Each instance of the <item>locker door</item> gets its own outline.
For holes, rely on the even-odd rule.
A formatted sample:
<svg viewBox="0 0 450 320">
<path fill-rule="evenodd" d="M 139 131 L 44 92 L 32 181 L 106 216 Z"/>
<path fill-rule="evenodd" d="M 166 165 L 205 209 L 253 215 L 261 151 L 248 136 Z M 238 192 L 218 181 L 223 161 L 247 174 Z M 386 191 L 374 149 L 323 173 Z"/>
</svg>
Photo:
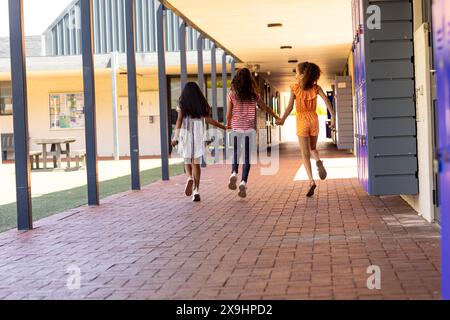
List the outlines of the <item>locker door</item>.
<svg viewBox="0 0 450 320">
<path fill-rule="evenodd" d="M 442 170 L 440 179 L 442 199 L 446 195 L 445 203 L 442 207 L 441 216 L 442 235 L 443 265 L 443 290 L 443 295 L 444 299 L 450 299 L 450 202 L 448 196 L 450 193 L 450 1 L 442 1 L 446 7 L 441 11 L 444 15 L 445 33 L 444 39 L 445 43 L 444 49 L 445 67 L 445 71 L 443 75 L 443 94 L 445 94 L 445 110 L 441 109 L 445 116 L 440 135 L 442 152 L 441 159 Z"/>
<path fill-rule="evenodd" d="M 359 14 L 365 19 L 367 7 L 375 3 L 382 11 L 381 29 L 369 29 L 362 20 L 360 35 L 363 46 L 360 59 L 362 63 L 360 72 L 361 82 L 366 99 L 362 109 L 363 117 L 362 128 L 363 132 L 364 184 L 366 190 L 370 195 L 417 194 L 418 190 L 416 145 L 417 139 L 415 116 L 416 109 L 414 101 L 414 66 L 411 59 L 414 55 L 413 48 L 413 14 L 412 1 L 408 0 L 396 1 L 385 0 L 381 1 L 363 0 L 361 6 L 365 9 Z M 401 165 L 404 156 L 405 165 Z M 382 162 L 384 167 L 379 170 Z"/>
<path fill-rule="evenodd" d="M 433 20 L 434 46 L 435 64 L 437 72 L 436 77 L 437 92 L 438 98 L 437 104 L 438 114 L 439 146 L 439 173 L 441 201 L 441 243 L 442 297 L 445 299 L 450 299 L 450 203 L 448 199 L 450 192 L 450 122 L 450 63 L 449 59 L 450 51 L 450 11 L 450 6 L 449 1 L 441 0 L 435 0 L 433 3 Z"/>
<path fill-rule="evenodd" d="M 357 98 L 356 99 L 356 141 L 357 155 L 358 177 L 361 182 L 362 182 L 362 156 L 361 135 L 362 131 L 361 126 L 361 98 L 359 89 L 358 88 L 355 92 Z"/>
<path fill-rule="evenodd" d="M 357 116 L 358 130 L 358 177 L 361 184 L 363 184 L 364 179 L 363 172 L 364 174 L 363 165 L 363 153 L 362 138 L 363 132 L 362 123 L 362 103 L 361 80 L 361 67 L 362 63 L 361 56 L 361 51 L 363 44 L 361 43 L 361 39 L 359 33 L 361 21 L 360 13 L 361 1 L 357 0 L 355 6 L 356 23 L 355 28 L 355 34 L 357 45 L 357 59 L 355 65 L 357 71 L 355 75 L 356 84 L 357 104 L 358 118 Z"/>
<path fill-rule="evenodd" d="M 362 150 L 363 157 L 362 158 L 363 182 L 364 189 L 368 192 L 370 192 L 369 185 L 369 163 L 368 144 L 367 113 L 367 101 L 366 99 L 367 95 L 365 82 L 362 85 L 362 94 L 363 98 L 362 107 Z"/>
<path fill-rule="evenodd" d="M 362 162 L 361 160 L 362 182 L 363 186 L 367 193 L 369 190 L 369 162 L 368 145 L 367 114 L 367 102 L 366 79 L 366 44 L 365 39 L 366 41 L 365 19 L 364 0 L 359 0 L 359 30 L 358 30 L 360 45 L 360 64 L 359 69 L 361 100 L 361 149 Z"/>
<path fill-rule="evenodd" d="M 445 56 L 446 43 L 445 24 L 443 11 L 444 9 L 444 1 L 435 0 L 433 4 L 433 28 L 435 45 L 434 48 L 436 72 L 437 91 L 438 99 L 438 121 L 439 131 L 440 149 L 448 145 L 446 130 L 446 112 L 447 98 L 448 94 L 446 88 L 446 73 L 447 69 L 446 64 L 447 60 Z"/>
<path fill-rule="evenodd" d="M 361 117 L 361 98 L 359 88 L 359 63 L 360 58 L 359 53 L 359 44 L 356 44 L 355 53 L 355 63 L 354 67 L 355 79 L 356 108 L 356 123 L 357 127 L 356 136 L 357 160 L 358 168 L 358 177 L 361 181 L 362 176 L 361 165 L 362 154 L 361 153 L 361 125 L 360 121 Z"/>
<path fill-rule="evenodd" d="M 357 113 L 357 132 L 358 138 L 357 142 L 358 152 L 358 175 L 359 179 L 365 190 L 367 190 L 367 147 L 365 138 L 366 134 L 365 124 L 366 122 L 365 117 L 366 111 L 366 100 L 364 91 L 365 87 L 363 84 L 357 91 Z"/>
<path fill-rule="evenodd" d="M 358 158 L 358 177 L 361 183 L 362 185 L 364 180 L 363 159 L 363 146 L 362 144 L 363 142 L 362 138 L 363 134 L 363 128 L 362 123 L 363 125 L 362 116 L 362 110 L 363 98 L 360 85 L 358 85 L 358 89 L 356 90 L 357 100 L 357 106 L 356 104 L 357 112 L 357 142 L 358 154 L 357 152 Z"/>
<path fill-rule="evenodd" d="M 359 82 L 360 58 L 360 45 L 358 33 L 360 20 L 359 13 L 360 12 L 359 7 L 359 0 L 355 0 L 354 3 L 354 11 L 353 13 L 354 15 L 353 19 L 354 23 L 354 31 L 353 29 L 354 35 L 355 56 L 354 60 L 355 78 L 355 89 L 359 89 L 360 80 Z"/>
<path fill-rule="evenodd" d="M 358 158 L 358 177 L 362 185 L 363 183 L 363 157 L 362 136 L 363 131 L 362 128 L 362 100 L 360 88 L 358 88 L 356 92 L 357 96 L 357 142 L 358 154 L 357 152 Z"/>
<path fill-rule="evenodd" d="M 442 11 L 444 23 L 443 22 L 444 32 L 444 44 L 443 57 L 444 61 L 443 84 L 443 91 L 445 102 L 445 108 L 443 111 L 444 114 L 442 130 L 440 134 L 442 148 L 447 151 L 450 147 L 450 76 L 449 78 L 450 70 L 450 7 L 450 1 L 442 1 L 444 8 Z"/>
<path fill-rule="evenodd" d="M 356 153 L 357 161 L 358 177 L 361 181 L 362 176 L 361 165 L 361 154 L 360 135 L 361 131 L 360 120 L 360 103 L 359 84 L 360 86 L 359 77 L 359 70 L 360 60 L 359 49 L 360 45 L 358 41 L 359 40 L 358 36 L 359 20 L 359 0 L 352 0 L 352 8 L 353 34 L 354 36 L 352 49 L 353 53 L 354 63 L 354 81 L 356 100 L 356 104 L 355 108 L 356 114 L 356 132 L 355 136 L 356 140 Z"/>
<path fill-rule="evenodd" d="M 366 49 L 365 40 L 365 14 L 363 2 L 364 1 L 360 0 L 359 3 L 359 21 L 358 32 L 360 47 L 360 63 L 359 67 L 360 71 L 359 78 L 360 86 L 361 84 L 362 86 L 365 81 L 365 47 Z"/>
</svg>

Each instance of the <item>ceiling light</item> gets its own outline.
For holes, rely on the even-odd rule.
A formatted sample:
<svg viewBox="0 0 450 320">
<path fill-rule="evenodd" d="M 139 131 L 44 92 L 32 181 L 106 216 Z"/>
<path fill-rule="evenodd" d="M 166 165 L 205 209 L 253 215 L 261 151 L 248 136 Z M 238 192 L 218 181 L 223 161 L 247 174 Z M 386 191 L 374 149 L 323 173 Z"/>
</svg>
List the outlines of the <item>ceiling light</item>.
<svg viewBox="0 0 450 320">
<path fill-rule="evenodd" d="M 270 23 L 266 26 L 270 28 L 277 27 L 282 27 L 282 23 Z"/>
<path fill-rule="evenodd" d="M 285 46 L 281 46 L 280 49 L 292 49 L 292 46 L 287 45 Z"/>
</svg>

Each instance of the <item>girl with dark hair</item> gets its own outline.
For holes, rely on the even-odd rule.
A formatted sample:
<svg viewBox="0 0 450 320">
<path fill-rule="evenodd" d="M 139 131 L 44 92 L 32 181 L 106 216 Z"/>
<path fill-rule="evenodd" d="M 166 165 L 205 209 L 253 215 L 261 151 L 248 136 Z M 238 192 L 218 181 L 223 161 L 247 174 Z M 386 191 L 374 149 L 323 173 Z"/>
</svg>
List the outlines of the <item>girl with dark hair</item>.
<svg viewBox="0 0 450 320">
<path fill-rule="evenodd" d="M 193 196 L 193 201 L 200 201 L 200 196 L 199 192 L 201 171 L 200 163 L 205 153 L 204 133 L 205 129 L 204 121 L 212 125 L 220 128 L 226 130 L 225 126 L 211 118 L 211 108 L 196 82 L 188 82 L 185 86 L 179 99 L 178 114 L 176 125 L 175 134 L 172 140 L 172 146 L 178 146 L 180 155 L 185 159 L 185 166 L 188 179 L 185 188 L 185 196 Z"/>
<path fill-rule="evenodd" d="M 297 132 L 304 165 L 310 181 L 309 189 L 306 196 L 310 197 L 314 195 L 316 184 L 313 177 L 310 159 L 311 155 L 315 159 L 320 179 L 322 180 L 326 179 L 327 173 L 316 149 L 319 132 L 319 122 L 317 112 L 317 96 L 319 95 L 326 104 L 331 116 L 331 123 L 330 127 L 334 127 L 334 113 L 331 104 L 323 90 L 317 83 L 321 74 L 321 70 L 316 64 L 308 62 L 302 62 L 297 65 L 296 72 L 296 78 L 297 82 L 291 86 L 291 94 L 288 106 L 284 114 L 281 119 L 277 121 L 277 125 L 283 125 L 286 119 L 292 111 L 295 102 L 296 108 Z"/>
<path fill-rule="evenodd" d="M 247 188 L 247 184 L 250 168 L 250 133 L 255 130 L 255 118 L 257 105 L 266 112 L 277 119 L 280 118 L 264 102 L 258 93 L 255 82 L 248 68 L 243 68 L 238 70 L 235 76 L 232 80 L 231 89 L 228 95 L 227 112 L 227 128 L 233 130 L 233 158 L 232 173 L 229 179 L 228 188 L 235 191 L 238 188 L 236 184 L 239 165 L 238 148 L 241 144 L 241 140 L 245 140 L 245 147 L 242 180 L 239 186 L 239 196 L 243 198 L 246 197 Z"/>
</svg>

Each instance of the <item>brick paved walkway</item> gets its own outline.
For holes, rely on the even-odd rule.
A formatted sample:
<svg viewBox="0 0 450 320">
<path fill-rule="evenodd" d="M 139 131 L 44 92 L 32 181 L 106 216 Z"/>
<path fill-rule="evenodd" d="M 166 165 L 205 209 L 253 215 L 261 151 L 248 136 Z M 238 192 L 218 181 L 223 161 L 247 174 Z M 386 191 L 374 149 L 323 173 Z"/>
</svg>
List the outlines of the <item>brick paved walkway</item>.
<svg viewBox="0 0 450 320">
<path fill-rule="evenodd" d="M 203 172 L 202 203 L 193 203 L 181 195 L 185 177 L 177 177 L 169 182 L 157 182 L 138 192 L 129 192 L 108 198 L 97 208 L 82 207 L 35 222 L 36 230 L 20 233 L 14 230 L 0 234 L 0 299 L 79 298 L 104 299 L 385 299 L 440 299 L 439 231 L 421 218 L 399 197 L 367 197 L 355 178 L 332 179 L 320 183 L 317 195 L 308 201 L 305 197 L 307 183 L 296 176 L 300 164 L 297 147 L 284 150 L 280 173 L 276 176 L 261 176 L 256 166 L 252 169 L 248 199 L 242 200 L 226 188 L 229 171 L 222 166 L 210 167 Z M 342 172 L 354 172 L 355 167 L 343 168 L 345 154 L 330 153 L 325 161 L 332 178 Z M 381 269 L 381 290 L 369 290 L 366 286 L 368 265 L 378 265 Z M 73 264 L 81 269 L 81 289 L 67 290 L 67 268 Z"/>
</svg>

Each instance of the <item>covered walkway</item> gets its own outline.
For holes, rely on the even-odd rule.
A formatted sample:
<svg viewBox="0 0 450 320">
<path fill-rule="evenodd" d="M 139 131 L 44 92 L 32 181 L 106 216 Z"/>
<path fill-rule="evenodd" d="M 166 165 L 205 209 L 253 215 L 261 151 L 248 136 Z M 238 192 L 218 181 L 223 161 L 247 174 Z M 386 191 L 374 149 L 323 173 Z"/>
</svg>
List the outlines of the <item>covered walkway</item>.
<svg viewBox="0 0 450 320">
<path fill-rule="evenodd" d="M 350 154 L 335 151 L 325 144 L 321 146 L 331 179 L 320 183 L 316 196 L 310 200 L 305 197 L 307 182 L 303 179 L 296 145 L 287 144 L 282 146 L 280 170 L 277 176 L 261 176 L 257 165 L 252 168 L 248 196 L 244 201 L 226 188 L 229 169 L 220 165 L 208 167 L 203 173 L 202 202 L 193 203 L 182 195 L 185 176 L 179 176 L 167 182 L 154 183 L 137 192 L 128 192 L 109 197 L 98 207 L 82 207 L 35 222 L 34 231 L 19 232 L 14 229 L 0 235 L 0 299 L 73 298 L 114 299 L 400 299 L 440 299 L 440 237 L 438 229 L 421 218 L 399 197 L 369 197 L 356 179 L 356 165 Z M 368 290 L 367 285 L 367 267 L 377 265 L 381 270 L 381 290 Z M 70 290 L 66 285 L 74 266 L 81 274 L 80 289 Z M 344 172 L 348 173 L 347 178 L 333 179 L 336 175 L 342 177 Z"/>
</svg>

